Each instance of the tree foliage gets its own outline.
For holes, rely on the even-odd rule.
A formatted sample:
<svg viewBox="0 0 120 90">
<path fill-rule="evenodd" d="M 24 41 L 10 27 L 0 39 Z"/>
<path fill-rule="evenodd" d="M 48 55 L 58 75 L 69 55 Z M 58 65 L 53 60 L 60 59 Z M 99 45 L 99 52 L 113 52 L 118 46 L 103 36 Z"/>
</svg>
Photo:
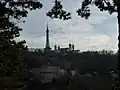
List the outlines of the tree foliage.
<svg viewBox="0 0 120 90">
<path fill-rule="evenodd" d="M 7 89 L 8 90 L 13 90 L 12 85 L 9 88 L 7 84 L 6 84 L 8 81 L 8 79 L 6 83 L 4 79 L 3 81 L 2 78 L 8 77 L 13 80 L 14 79 L 16 80 L 16 84 L 18 84 L 18 82 L 22 82 L 20 83 L 24 86 L 23 82 L 23 78 L 25 77 L 26 68 L 24 59 L 24 55 L 27 49 L 28 48 L 24 45 L 25 43 L 25 41 L 16 42 L 15 38 L 20 36 L 20 31 L 22 31 L 22 30 L 17 24 L 18 22 L 16 21 L 22 21 L 23 16 L 24 17 L 27 17 L 28 11 L 27 11 L 28 9 L 33 10 L 39 9 L 43 6 L 42 5 L 40 2 L 33 0 L 0 0 L 0 89 L 3 90 Z"/>
<path fill-rule="evenodd" d="M 62 68 L 68 71 L 69 73 L 69 70 L 76 70 L 80 73 L 88 73 L 97 72 L 97 73 L 105 75 L 106 74 L 110 71 L 109 70 L 117 68 L 117 55 L 112 51 L 102 50 L 100 51 L 88 51 L 79 53 L 69 52 L 65 53 L 67 54 L 54 52 L 51 51 L 49 54 L 48 59 L 52 60 L 51 61 L 47 60 L 45 60 L 45 53 L 37 54 L 40 52 L 27 52 L 31 55 L 28 55 L 26 54 L 27 63 L 29 64 L 29 67 L 37 67 L 43 65 L 47 65 L 50 63 L 49 62 L 53 65 L 58 65 Z M 44 61 L 47 63 L 48 63 L 48 64 L 45 64 Z"/>
<path fill-rule="evenodd" d="M 53 18 L 57 18 L 65 20 L 71 19 L 71 15 L 70 17 L 71 13 L 69 11 L 67 14 L 67 12 L 63 10 L 63 6 L 61 5 L 60 1 L 55 0 L 55 4 L 51 10 L 47 13 L 47 17 L 48 16 L 53 19 Z"/>
<path fill-rule="evenodd" d="M 117 12 L 116 4 L 115 1 L 110 2 L 110 0 L 84 0 L 82 3 L 81 8 L 77 10 L 78 15 L 82 17 L 83 18 L 89 19 L 88 18 L 90 15 L 90 5 L 94 5 L 99 8 L 100 11 L 108 11 L 111 15 L 113 12 Z"/>
<path fill-rule="evenodd" d="M 90 4 L 91 6 L 94 5 L 99 8 L 100 11 L 108 11 L 111 15 L 113 12 L 117 12 L 117 7 L 119 4 L 119 0 L 83 0 L 82 5 L 81 3 L 81 8 L 80 8 L 76 11 L 79 17 L 80 16 L 83 18 L 88 19 L 88 18 L 90 15 Z M 49 12 L 48 10 L 47 16 L 48 16 L 53 19 L 54 18 L 56 18 L 63 19 L 61 18 L 64 17 L 63 20 L 64 19 L 65 20 L 71 19 L 71 13 L 66 14 L 66 13 L 67 12 L 62 10 L 63 7 L 60 1 L 56 0 L 55 0 L 55 4 L 51 10 Z M 65 17 L 67 17 L 69 18 L 65 18 Z"/>
</svg>

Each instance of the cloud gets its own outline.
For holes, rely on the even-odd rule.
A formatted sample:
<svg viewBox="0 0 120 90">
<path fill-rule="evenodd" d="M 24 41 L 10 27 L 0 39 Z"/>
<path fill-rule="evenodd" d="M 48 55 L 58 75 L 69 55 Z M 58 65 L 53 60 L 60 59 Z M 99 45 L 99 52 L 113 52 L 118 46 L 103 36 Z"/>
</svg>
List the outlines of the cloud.
<svg viewBox="0 0 120 90">
<path fill-rule="evenodd" d="M 19 25 L 23 28 L 23 30 L 19 39 L 24 39 L 27 41 L 27 45 L 30 47 L 32 47 L 43 48 L 45 45 L 45 37 L 46 25 L 48 21 L 50 32 L 50 43 L 52 48 L 55 45 L 53 44 L 58 44 L 62 47 L 68 47 L 69 42 L 70 43 L 74 43 L 76 49 L 80 49 L 82 51 L 90 49 L 91 50 L 108 49 L 117 50 L 117 42 L 118 44 L 117 37 L 117 25 L 116 14 L 110 15 L 106 12 L 100 12 L 97 8 L 91 7 L 91 17 L 87 20 L 80 18 L 82 17 L 77 16 L 76 9 L 80 7 L 80 0 L 76 0 L 76 2 L 75 2 L 72 0 L 63 0 L 62 1 L 65 10 L 72 12 L 72 19 L 67 21 L 60 20 L 56 19 L 53 19 L 53 20 L 46 16 L 46 12 L 51 9 L 53 4 L 52 4 L 50 0 L 41 0 L 42 3 L 44 3 L 44 7 L 40 10 L 29 12 L 27 19 L 26 17 L 26 22 L 27 23 Z"/>
</svg>

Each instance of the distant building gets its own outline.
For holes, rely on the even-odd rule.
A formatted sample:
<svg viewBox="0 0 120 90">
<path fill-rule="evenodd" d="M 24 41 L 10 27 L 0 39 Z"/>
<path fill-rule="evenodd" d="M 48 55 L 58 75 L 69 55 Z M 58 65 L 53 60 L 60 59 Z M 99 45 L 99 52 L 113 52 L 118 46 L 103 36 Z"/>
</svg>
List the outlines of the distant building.
<svg viewBox="0 0 120 90">
<path fill-rule="evenodd" d="M 83 75 L 85 76 L 94 76 L 90 73 L 86 73 L 86 74 Z"/>
<path fill-rule="evenodd" d="M 66 53 L 72 51 L 75 53 L 78 53 L 80 51 L 78 50 L 74 50 L 74 44 L 69 44 L 69 47 L 65 48 L 60 48 L 59 44 L 58 46 L 56 45 L 54 46 L 54 50 L 53 51 Z M 47 24 L 46 37 L 46 44 L 44 50 L 44 52 L 48 52 L 52 51 L 50 47 L 49 38 L 49 33 L 48 24 Z"/>
<path fill-rule="evenodd" d="M 41 83 L 47 83 L 52 82 L 53 78 L 56 78 L 62 75 L 66 75 L 64 74 L 66 73 L 64 69 L 60 69 L 60 67 L 58 66 L 54 66 L 50 65 L 48 66 L 44 66 L 40 68 L 32 68 L 31 71 L 34 75 L 35 79 L 41 81 Z"/>
<path fill-rule="evenodd" d="M 79 53 L 80 51 L 79 50 L 75 50 L 74 48 L 74 44 L 69 44 L 69 47 L 64 48 L 60 48 L 60 46 L 57 47 L 57 45 L 53 46 L 55 47 L 54 50 L 54 51 L 59 52 L 63 52 L 61 53 L 67 54 L 68 52 Z"/>
<path fill-rule="evenodd" d="M 71 70 L 72 76 L 76 75 L 77 74 L 76 70 Z"/>
<path fill-rule="evenodd" d="M 74 44 L 69 44 L 68 47 L 62 48 L 58 45 L 59 46 L 55 45 L 54 44 L 54 48 L 52 51 L 52 48 L 50 46 L 49 31 L 48 24 L 47 25 L 46 32 L 46 36 L 45 47 L 40 49 L 38 48 L 29 48 L 29 51 L 33 52 L 37 50 L 40 50 L 44 53 L 54 51 L 59 53 L 60 52 L 64 53 L 65 54 L 69 52 L 77 53 L 81 52 L 79 50 L 75 50 L 75 48 Z"/>
</svg>

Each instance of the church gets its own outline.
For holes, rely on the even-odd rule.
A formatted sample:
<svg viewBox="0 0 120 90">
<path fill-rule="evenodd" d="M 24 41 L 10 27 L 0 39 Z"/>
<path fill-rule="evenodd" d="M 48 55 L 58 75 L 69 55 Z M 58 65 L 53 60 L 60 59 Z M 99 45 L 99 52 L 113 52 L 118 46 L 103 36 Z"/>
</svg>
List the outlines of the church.
<svg viewBox="0 0 120 90">
<path fill-rule="evenodd" d="M 55 45 L 54 44 L 54 49 L 52 50 L 51 46 L 50 48 L 49 35 L 49 31 L 48 24 L 47 24 L 46 37 L 46 42 L 44 50 L 44 52 L 54 51 L 57 52 L 64 52 L 62 53 L 72 52 L 79 53 L 79 50 L 75 50 L 74 48 L 74 44 L 69 44 L 68 47 L 64 48 L 62 48 L 58 45 L 59 46 Z"/>
</svg>

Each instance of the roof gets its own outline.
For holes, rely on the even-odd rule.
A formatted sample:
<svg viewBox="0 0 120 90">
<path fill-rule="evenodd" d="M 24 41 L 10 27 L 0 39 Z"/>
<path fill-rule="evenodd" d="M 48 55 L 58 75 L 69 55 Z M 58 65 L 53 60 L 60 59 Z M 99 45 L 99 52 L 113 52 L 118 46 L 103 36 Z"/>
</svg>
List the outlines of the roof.
<svg viewBox="0 0 120 90">
<path fill-rule="evenodd" d="M 61 69 L 57 66 L 44 66 L 40 68 L 32 68 L 33 73 L 34 72 L 38 72 L 38 71 L 42 73 L 43 72 L 55 72 L 59 69 Z"/>
</svg>

